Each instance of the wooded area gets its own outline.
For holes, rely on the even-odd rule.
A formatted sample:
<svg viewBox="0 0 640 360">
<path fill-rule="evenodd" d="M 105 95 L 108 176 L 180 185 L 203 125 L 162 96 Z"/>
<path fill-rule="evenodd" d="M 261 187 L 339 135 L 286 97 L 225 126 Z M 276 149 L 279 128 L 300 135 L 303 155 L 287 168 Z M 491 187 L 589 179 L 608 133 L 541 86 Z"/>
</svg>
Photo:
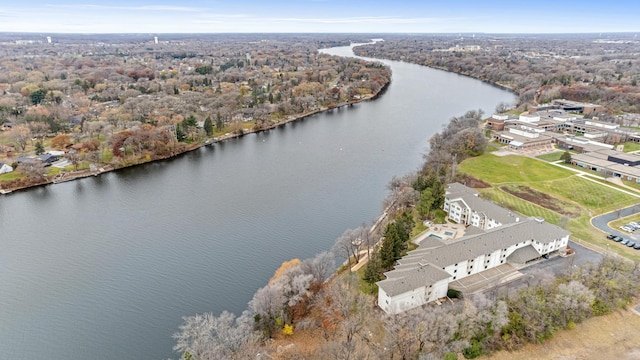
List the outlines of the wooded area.
<svg viewBox="0 0 640 360">
<path fill-rule="evenodd" d="M 640 113 L 640 89 L 638 85 L 640 70 L 638 55 L 640 51 L 640 42 L 631 34 L 545 34 L 525 35 L 452 34 L 442 35 L 419 34 L 410 36 L 390 35 L 384 37 L 385 41 L 358 47 L 354 50 L 358 55 L 370 57 L 405 61 L 437 68 L 473 77 L 514 90 L 519 95 L 519 104 L 524 111 L 527 104 L 546 103 L 553 99 L 561 98 L 604 105 L 609 111 L 616 113 L 621 111 Z"/>
<path fill-rule="evenodd" d="M 0 131 L 0 161 L 18 168 L 18 172 L 9 178 L 0 178 L 0 186 L 9 189 L 45 182 L 60 172 L 39 169 L 38 176 L 22 171 L 20 157 L 38 155 L 49 150 L 63 151 L 73 165 L 61 171 L 85 170 L 92 164 L 97 167 L 116 168 L 172 156 L 215 139 L 268 129 L 278 124 L 316 112 L 369 98 L 379 92 L 390 80 L 390 70 L 382 64 L 320 54 L 317 48 L 348 43 L 347 39 L 331 40 L 324 36 L 246 35 L 174 36 L 155 43 L 152 38 L 141 38 L 137 35 L 118 37 L 64 35 L 49 43 L 41 40 L 13 40 L 20 35 L 5 34 L 0 40 Z"/>
</svg>

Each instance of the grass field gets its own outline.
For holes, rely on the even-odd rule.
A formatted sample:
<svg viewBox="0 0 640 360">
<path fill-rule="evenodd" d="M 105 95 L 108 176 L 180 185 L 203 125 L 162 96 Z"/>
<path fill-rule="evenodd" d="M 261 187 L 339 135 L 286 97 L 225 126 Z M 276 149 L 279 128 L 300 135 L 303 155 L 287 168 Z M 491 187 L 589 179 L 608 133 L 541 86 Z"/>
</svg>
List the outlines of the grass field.
<svg viewBox="0 0 640 360">
<path fill-rule="evenodd" d="M 500 157 L 490 154 L 485 154 L 477 157 L 467 159 L 459 165 L 459 172 L 471 174 L 475 177 L 493 184 L 504 183 L 528 183 L 540 181 L 546 181 L 564 178 L 572 176 L 574 172 L 533 159 L 521 156 L 512 155 Z"/>
<path fill-rule="evenodd" d="M 622 144 L 624 145 L 624 146 L 623 150 L 624 152 L 628 152 L 640 150 L 640 143 L 632 142 L 626 142 Z"/>
<path fill-rule="evenodd" d="M 17 173 L 15 172 L 11 172 L 9 173 L 1 174 L 0 177 L 0 181 L 4 181 L 16 179 L 17 178 L 21 176 Z"/>
<path fill-rule="evenodd" d="M 562 155 L 565 152 L 561 151 L 557 151 L 557 152 L 550 153 L 542 155 L 536 156 L 536 158 L 549 162 L 553 162 L 558 161 L 560 160 Z"/>
<path fill-rule="evenodd" d="M 489 153 L 479 157 L 469 159 L 460 164 L 459 171 L 491 183 L 492 187 L 479 190 L 482 196 L 495 202 L 500 205 L 527 216 L 542 217 L 547 221 L 564 227 L 572 233 L 572 238 L 585 241 L 606 251 L 614 252 L 636 261 L 640 261 L 640 252 L 624 247 L 611 247 L 603 232 L 590 225 L 591 217 L 640 202 L 640 199 L 602 185 L 601 182 L 596 182 L 585 179 L 568 170 L 534 159 L 516 156 L 497 157 Z M 556 200 L 555 205 L 566 209 L 572 216 L 564 216 L 541 202 L 546 208 L 535 203 L 510 194 L 499 188 L 508 184 L 508 188 L 520 186 L 526 186 L 546 194 Z"/>
</svg>

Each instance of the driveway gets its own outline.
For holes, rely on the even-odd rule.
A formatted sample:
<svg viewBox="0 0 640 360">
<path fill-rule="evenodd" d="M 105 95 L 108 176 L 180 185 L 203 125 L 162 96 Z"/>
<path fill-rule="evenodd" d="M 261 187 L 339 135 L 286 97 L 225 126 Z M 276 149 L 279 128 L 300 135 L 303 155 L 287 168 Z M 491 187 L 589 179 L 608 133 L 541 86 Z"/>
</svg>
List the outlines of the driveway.
<svg viewBox="0 0 640 360">
<path fill-rule="evenodd" d="M 568 246 L 576 251 L 573 256 L 565 257 L 555 256 L 549 259 L 542 259 L 535 263 L 522 268 L 517 272 L 517 276 L 511 275 L 495 287 L 495 282 L 488 284 L 477 292 L 482 293 L 492 299 L 496 299 L 502 296 L 507 296 L 511 290 L 516 290 L 528 285 L 530 281 L 534 278 L 537 270 L 543 270 L 551 272 L 555 276 L 563 275 L 573 267 L 583 266 L 588 263 L 597 264 L 603 259 L 604 255 L 580 245 L 574 242 L 570 241 Z"/>
</svg>

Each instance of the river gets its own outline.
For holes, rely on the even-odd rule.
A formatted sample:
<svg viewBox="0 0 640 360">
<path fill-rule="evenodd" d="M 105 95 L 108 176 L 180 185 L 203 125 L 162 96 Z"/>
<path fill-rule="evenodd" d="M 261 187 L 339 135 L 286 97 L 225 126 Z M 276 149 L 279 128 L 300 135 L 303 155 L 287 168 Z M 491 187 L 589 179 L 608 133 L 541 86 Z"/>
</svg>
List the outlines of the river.
<svg viewBox="0 0 640 360">
<path fill-rule="evenodd" d="M 467 77 L 415 65 L 384 60 L 393 70 L 393 79 L 387 91 L 378 99 L 316 115 L 268 131 L 222 142 L 168 161 L 148 164 L 90 178 L 0 196 L 0 359 L 174 359 L 172 334 L 178 329 L 182 316 L 209 311 L 218 313 L 225 309 L 238 314 L 245 309 L 254 292 L 265 284 L 282 262 L 296 257 L 304 259 L 329 248 L 343 231 L 372 221 L 379 213 L 390 177 L 414 171 L 421 163 L 431 135 L 439 131 L 449 118 L 471 109 L 483 109 L 489 114 L 499 102 L 513 102 L 513 94 Z M 324 50 L 337 55 L 353 55 L 349 46 Z"/>
</svg>

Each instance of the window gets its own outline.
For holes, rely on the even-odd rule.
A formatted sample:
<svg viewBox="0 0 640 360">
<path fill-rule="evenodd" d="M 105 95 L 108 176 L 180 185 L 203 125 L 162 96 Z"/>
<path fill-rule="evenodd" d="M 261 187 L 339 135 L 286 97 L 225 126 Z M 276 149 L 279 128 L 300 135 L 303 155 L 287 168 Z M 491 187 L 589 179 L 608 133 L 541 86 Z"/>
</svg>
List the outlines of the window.
<svg viewBox="0 0 640 360">
<path fill-rule="evenodd" d="M 486 265 L 484 267 L 486 270 L 488 266 Z"/>
<path fill-rule="evenodd" d="M 469 270 L 467 274 L 470 275 L 471 273 Z"/>
<path fill-rule="evenodd" d="M 454 275 L 453 280 L 456 280 L 456 276 L 455 277 Z"/>
<path fill-rule="evenodd" d="M 455 271 L 454 269 L 454 273 L 457 273 L 457 268 Z"/>
</svg>

